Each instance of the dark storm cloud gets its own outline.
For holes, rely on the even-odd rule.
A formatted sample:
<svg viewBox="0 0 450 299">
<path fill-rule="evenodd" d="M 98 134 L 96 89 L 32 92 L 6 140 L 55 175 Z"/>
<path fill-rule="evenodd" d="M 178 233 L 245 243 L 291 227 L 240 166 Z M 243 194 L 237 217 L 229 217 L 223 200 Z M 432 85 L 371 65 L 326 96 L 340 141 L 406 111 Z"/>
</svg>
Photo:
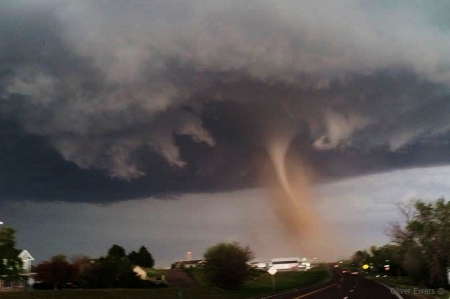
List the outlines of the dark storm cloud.
<svg viewBox="0 0 450 299">
<path fill-rule="evenodd" d="M 303 155 L 320 175 L 337 177 L 400 167 L 448 163 L 450 96 L 450 59 L 447 50 L 450 45 L 449 25 L 442 13 L 450 9 L 444 2 L 398 1 L 375 2 L 369 1 L 194 1 L 64 1 L 30 1 L 0 4 L 0 105 L 2 152 L 2 194 L 9 197 L 54 200 L 103 201 L 184 192 L 227 190 L 254 185 L 258 180 L 259 164 L 265 161 L 267 143 L 276 136 L 291 130 L 296 137 L 290 151 Z"/>
</svg>

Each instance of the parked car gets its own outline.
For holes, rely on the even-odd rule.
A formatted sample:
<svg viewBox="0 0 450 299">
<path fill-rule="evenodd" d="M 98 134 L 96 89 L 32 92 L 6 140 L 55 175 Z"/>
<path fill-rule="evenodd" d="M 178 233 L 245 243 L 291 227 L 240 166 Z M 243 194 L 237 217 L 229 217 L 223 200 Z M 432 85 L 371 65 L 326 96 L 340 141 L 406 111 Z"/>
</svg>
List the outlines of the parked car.
<svg viewBox="0 0 450 299">
<path fill-rule="evenodd" d="M 78 289 L 79 287 L 79 286 L 73 283 L 61 283 L 59 284 L 58 284 L 57 288 L 61 290 L 62 289 Z"/>
</svg>

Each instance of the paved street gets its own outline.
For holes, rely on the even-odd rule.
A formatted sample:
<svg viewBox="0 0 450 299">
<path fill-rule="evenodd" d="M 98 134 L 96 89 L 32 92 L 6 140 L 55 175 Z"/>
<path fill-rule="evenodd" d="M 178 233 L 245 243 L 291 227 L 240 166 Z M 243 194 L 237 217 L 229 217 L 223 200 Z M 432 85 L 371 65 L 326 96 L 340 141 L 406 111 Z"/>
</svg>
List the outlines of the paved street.
<svg viewBox="0 0 450 299">
<path fill-rule="evenodd" d="M 355 276 L 351 275 L 342 275 L 339 270 L 333 268 L 333 276 L 330 281 L 322 285 L 298 291 L 278 295 L 263 297 L 267 299 L 399 299 L 403 297 L 392 293 L 389 289 L 374 281 L 370 280 L 358 275 Z"/>
<path fill-rule="evenodd" d="M 196 283 L 184 270 L 180 269 L 170 269 L 165 271 L 165 278 L 169 287 L 191 287 L 196 285 Z"/>
</svg>

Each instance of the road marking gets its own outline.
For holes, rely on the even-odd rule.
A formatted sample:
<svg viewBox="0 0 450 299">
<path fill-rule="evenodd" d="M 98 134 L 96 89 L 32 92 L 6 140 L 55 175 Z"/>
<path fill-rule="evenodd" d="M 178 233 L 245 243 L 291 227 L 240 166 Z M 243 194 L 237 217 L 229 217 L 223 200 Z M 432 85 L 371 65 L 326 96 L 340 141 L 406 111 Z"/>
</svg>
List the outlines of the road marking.
<svg viewBox="0 0 450 299">
<path fill-rule="evenodd" d="M 298 297 L 293 298 L 295 299 L 298 299 L 303 298 L 315 293 L 322 291 L 331 287 L 337 285 L 337 283 L 335 283 L 331 285 L 315 291 L 302 295 Z"/>
<path fill-rule="evenodd" d="M 355 291 L 353 290 L 353 289 L 349 291 L 351 292 Z"/>
<path fill-rule="evenodd" d="M 356 282 L 352 289 L 356 289 L 359 283 L 359 279 L 357 280 L 356 281 Z"/>
</svg>

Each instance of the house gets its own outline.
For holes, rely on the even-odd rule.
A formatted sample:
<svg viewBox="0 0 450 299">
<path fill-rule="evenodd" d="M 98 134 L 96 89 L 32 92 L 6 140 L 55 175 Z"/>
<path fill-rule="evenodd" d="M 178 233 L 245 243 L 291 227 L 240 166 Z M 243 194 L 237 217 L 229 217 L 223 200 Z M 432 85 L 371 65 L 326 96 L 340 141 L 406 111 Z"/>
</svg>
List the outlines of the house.
<svg viewBox="0 0 450 299">
<path fill-rule="evenodd" d="M 205 262 L 202 260 L 182 260 L 172 264 L 172 268 L 174 269 L 191 268 L 196 267 L 203 264 Z"/>
<path fill-rule="evenodd" d="M 20 281 L 15 282 L 9 281 L 3 277 L 3 278 L 0 279 L 0 290 L 7 288 L 7 289 L 16 288 L 21 288 L 29 286 L 32 282 L 33 281 L 32 277 L 35 273 L 32 272 L 32 261 L 34 261 L 34 259 L 31 255 L 27 250 L 17 250 L 18 257 L 21 259 L 22 263 L 22 269 L 21 274 L 20 274 L 23 279 Z"/>
<path fill-rule="evenodd" d="M 25 276 L 29 276 L 33 273 L 31 272 L 32 266 L 32 261 L 34 261 L 34 259 L 27 250 L 19 250 L 20 253 L 18 255 L 19 257 L 22 261 L 22 275 Z"/>
</svg>

